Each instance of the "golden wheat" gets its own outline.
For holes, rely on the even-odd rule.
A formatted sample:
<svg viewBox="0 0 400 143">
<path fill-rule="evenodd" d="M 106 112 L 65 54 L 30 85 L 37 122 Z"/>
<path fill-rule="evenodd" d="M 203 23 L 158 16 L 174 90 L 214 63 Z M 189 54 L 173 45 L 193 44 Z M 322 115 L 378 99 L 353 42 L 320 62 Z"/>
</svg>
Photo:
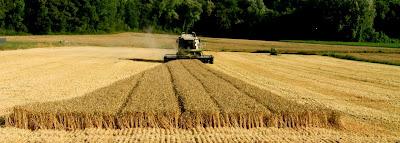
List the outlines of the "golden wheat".
<svg viewBox="0 0 400 143">
<path fill-rule="evenodd" d="M 309 105 L 324 106 L 333 110 L 339 111 L 341 114 L 348 115 L 360 122 L 366 122 L 365 125 L 372 126 L 370 129 L 384 128 L 385 129 L 398 132 L 400 128 L 399 115 L 398 111 L 400 90 L 400 67 L 393 66 L 351 61 L 319 56 L 307 56 L 291 55 L 271 56 L 263 54 L 235 53 L 212 53 L 217 59 L 214 65 L 210 65 L 212 68 L 239 79 L 280 96 L 288 100 L 294 101 L 309 106 Z M 359 131 L 357 127 L 353 129 Z M 346 125 L 346 121 L 342 124 Z"/>
<path fill-rule="evenodd" d="M 136 84 L 139 76 L 133 76 L 133 77 L 121 80 L 112 84 L 112 85 L 97 90 L 84 96 L 68 100 L 34 104 L 30 104 L 23 106 L 18 106 L 13 109 L 13 113 L 8 118 L 6 124 L 21 128 L 38 129 L 80 129 L 93 127 L 102 128 L 115 128 L 115 123 L 113 118 L 116 114 L 129 94 L 129 93 Z"/>
<path fill-rule="evenodd" d="M 172 85 L 172 80 L 168 69 L 165 65 L 161 65 L 156 68 L 144 72 L 143 76 L 139 82 L 137 87 L 127 99 L 126 105 L 118 116 L 118 121 L 122 128 L 145 127 L 178 128 L 178 121 L 180 113 L 180 109 L 179 104 Z"/>
<path fill-rule="evenodd" d="M 181 62 L 187 70 L 197 78 L 208 92 L 208 93 L 217 103 L 220 107 L 222 111 L 222 116 L 221 122 L 222 126 L 243 127 L 249 128 L 254 127 L 261 127 L 265 125 L 264 121 L 269 117 L 270 111 L 253 99 L 245 95 L 240 91 L 234 87 L 230 84 L 220 79 L 204 69 L 204 67 L 198 65 L 195 63 L 200 61 L 186 60 L 182 60 Z"/>
<path fill-rule="evenodd" d="M 82 96 L 99 88 L 107 86 L 117 81 L 131 76 L 143 71 L 159 65 L 159 63 L 139 62 L 134 62 L 124 59 L 137 58 L 156 59 L 167 53 L 166 50 L 131 48 L 121 48 L 115 47 L 111 48 L 93 47 L 69 47 L 67 48 L 43 48 L 23 50 L 5 51 L 0 52 L 0 94 L 2 98 L 0 101 L 0 116 L 11 113 L 11 109 L 15 106 L 19 105 L 23 105 L 34 102 L 43 102 L 56 101 L 66 99 L 70 99 Z"/>
<path fill-rule="evenodd" d="M 220 111 L 218 106 L 208 94 L 200 82 L 184 68 L 180 61 L 173 61 L 167 64 L 167 65 L 171 73 L 173 79 L 173 83 L 178 94 L 178 98 L 182 104 L 183 108 L 182 108 L 184 113 L 182 113 L 181 120 L 183 128 L 204 127 L 217 127 L 219 122 L 219 117 Z"/>
<path fill-rule="evenodd" d="M 278 127 L 286 127 L 309 126 L 318 126 L 322 127 L 335 126 L 340 126 L 340 119 L 339 113 L 322 107 L 312 106 L 307 106 L 296 103 L 283 98 L 277 95 L 273 94 L 269 91 L 263 90 L 255 86 L 246 83 L 240 80 L 228 75 L 205 66 L 199 62 L 196 62 L 197 66 L 202 67 L 212 73 L 216 76 L 230 83 L 234 86 L 259 102 L 273 112 L 273 116 L 270 117 L 269 124 Z"/>
<path fill-rule="evenodd" d="M 279 127 L 305 127 L 310 126 L 327 127 L 339 125 L 338 113 L 318 107 L 307 107 L 282 98 L 218 72 L 212 70 L 196 60 L 180 60 L 161 65 L 124 80 L 115 83 L 110 86 L 95 91 L 83 97 L 62 101 L 27 105 L 14 108 L 13 112 L 7 119 L 7 125 L 21 128 L 34 129 L 64 129 L 69 130 L 89 128 L 100 128 L 119 129 L 144 127 L 159 128 L 179 128 L 214 127 L 234 127 L 249 128 L 270 126 Z"/>
</svg>

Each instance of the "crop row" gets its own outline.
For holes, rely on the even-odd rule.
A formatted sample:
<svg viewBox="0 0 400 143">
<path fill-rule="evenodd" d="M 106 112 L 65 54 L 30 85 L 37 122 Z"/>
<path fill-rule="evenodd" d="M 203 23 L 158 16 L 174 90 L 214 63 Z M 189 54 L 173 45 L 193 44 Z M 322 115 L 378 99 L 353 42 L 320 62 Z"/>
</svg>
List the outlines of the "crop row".
<svg viewBox="0 0 400 143">
<path fill-rule="evenodd" d="M 12 114 L 7 118 L 6 125 L 20 128 L 33 129 L 60 129 L 71 130 L 89 128 L 103 128 L 118 129 L 142 127 L 163 128 L 184 128 L 207 127 L 234 127 L 249 128 L 270 126 L 279 127 L 302 127 L 309 126 L 328 127 L 340 125 L 339 113 L 320 107 L 302 105 L 286 99 L 217 71 L 213 70 L 196 60 L 179 60 L 164 64 L 90 93 L 81 97 L 62 101 L 32 104 L 15 107 Z"/>
<path fill-rule="evenodd" d="M 327 127 L 332 126 L 340 126 L 340 116 L 338 112 L 328 109 L 324 107 L 312 105 L 304 105 L 291 101 L 273 93 L 269 91 L 261 89 L 255 86 L 223 73 L 219 71 L 214 70 L 196 61 L 197 66 L 201 67 L 214 75 L 214 76 L 224 80 L 248 96 L 254 99 L 267 108 L 272 114 L 268 120 L 269 126 L 282 127 L 288 127 L 311 126 Z"/>
</svg>

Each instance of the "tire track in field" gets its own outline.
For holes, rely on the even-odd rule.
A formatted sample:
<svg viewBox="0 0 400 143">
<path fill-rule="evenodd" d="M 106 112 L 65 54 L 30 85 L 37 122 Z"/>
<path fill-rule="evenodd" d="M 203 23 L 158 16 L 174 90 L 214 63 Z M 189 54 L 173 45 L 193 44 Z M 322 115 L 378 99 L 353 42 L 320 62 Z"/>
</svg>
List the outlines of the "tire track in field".
<svg viewBox="0 0 400 143">
<path fill-rule="evenodd" d="M 21 128 L 38 129 L 81 129 L 95 127 L 114 129 L 120 129 L 141 127 L 160 128 L 181 128 L 185 129 L 199 127 L 228 127 L 253 128 L 270 126 L 277 127 L 287 127 L 291 128 L 312 126 L 325 127 L 336 124 L 336 120 L 331 122 L 331 114 L 324 111 L 320 114 L 316 113 L 293 102 L 289 102 L 276 97 L 263 90 L 253 88 L 246 83 L 232 79 L 227 75 L 215 73 L 210 69 L 198 61 L 190 60 L 181 60 L 172 62 L 155 67 L 123 81 L 104 88 L 81 98 L 50 103 L 37 104 L 15 108 L 8 125 Z M 62 121 L 52 116 L 68 119 Z M 20 118 L 27 114 L 29 118 Z M 44 112 L 49 114 L 40 114 Z"/>
<path fill-rule="evenodd" d="M 181 113 L 172 84 L 168 70 L 168 69 L 165 65 L 161 65 L 149 70 L 145 71 L 141 83 L 134 91 L 126 107 L 122 111 L 122 116 L 117 117 L 118 124 L 120 124 L 122 128 L 150 127 L 153 128 L 179 128 L 179 117 Z"/>
<path fill-rule="evenodd" d="M 220 88 L 224 88 L 224 90 L 220 89 L 221 91 L 226 92 L 232 93 L 231 96 L 234 96 L 241 97 L 240 94 L 245 94 L 230 83 L 214 75 L 213 73 L 209 72 L 203 67 L 205 65 L 200 65 L 201 63 L 198 64 L 193 64 L 194 67 L 198 67 L 198 69 L 197 70 L 201 70 L 203 71 L 196 71 L 200 74 L 196 76 L 193 72 L 191 72 L 203 85 L 203 86 L 207 87 L 204 82 L 206 81 L 204 80 L 210 80 L 210 78 L 215 78 L 216 82 L 217 81 L 219 82 L 213 83 L 213 86 L 218 86 L 218 84 L 222 85 L 224 84 L 228 86 L 220 86 Z M 262 106 L 265 107 L 265 106 L 261 104 L 257 101 L 252 98 L 248 97 L 249 100 L 254 102 L 257 103 Z M 186 66 L 187 71 L 194 70 L 196 69 L 191 68 L 190 70 L 185 64 L 187 63 L 183 63 L 184 66 Z M 203 79 L 198 77 L 200 75 L 204 77 Z M 233 91 L 227 90 L 230 89 L 228 88 L 233 89 Z M 204 75 L 207 75 L 208 73 L 208 78 Z M 198 63 L 196 62 L 190 62 L 193 63 Z M 205 88 L 209 90 L 211 89 L 207 88 Z M 236 90 L 237 92 L 235 93 L 234 91 Z M 211 93 L 210 91 L 207 92 Z M 244 104 L 247 105 L 249 104 Z M 226 102 L 228 102 L 227 100 Z"/>
<path fill-rule="evenodd" d="M 365 89 L 365 91 L 357 91 L 359 92 L 363 92 L 357 95 L 363 95 L 363 97 L 373 98 L 371 99 L 375 100 L 380 100 L 380 98 L 385 98 L 391 94 L 387 92 L 377 92 L 382 91 L 381 87 L 377 87 L 377 85 L 373 85 L 370 83 L 366 83 L 354 82 L 346 81 L 349 79 L 337 79 L 337 76 L 334 74 L 323 74 L 319 71 L 307 70 L 307 64 L 304 69 L 303 64 L 299 65 L 295 65 L 297 63 L 290 60 L 275 59 L 272 61 L 269 59 L 264 59 L 261 55 L 259 60 L 250 59 L 254 57 L 247 57 L 245 56 L 239 57 L 235 54 L 235 59 L 239 58 L 243 59 L 235 62 L 245 63 L 249 66 L 255 67 L 256 68 L 264 73 L 268 73 L 284 80 L 296 80 L 296 84 L 300 82 L 304 84 L 309 84 L 303 87 L 308 87 L 311 89 L 319 89 L 324 94 L 329 94 L 329 92 L 327 93 L 330 89 L 325 87 L 337 87 L 337 92 L 343 92 L 334 95 L 339 95 L 346 94 L 357 98 L 352 87 L 355 87 Z M 268 69 L 264 68 L 266 62 L 270 62 Z M 371 97 L 379 97 L 373 95 L 386 95 L 376 99 Z M 276 65 L 284 66 L 286 70 L 280 68 Z M 317 85 L 313 82 L 318 82 L 325 86 Z M 391 93 L 395 92 L 395 89 L 390 89 Z M 275 63 L 278 61 L 280 63 Z"/>
<path fill-rule="evenodd" d="M 144 75 L 143 73 L 139 73 L 138 75 L 133 75 L 135 76 L 139 76 L 138 79 L 132 88 L 131 88 L 129 93 L 125 99 L 125 100 L 118 110 L 116 115 L 119 116 L 121 115 L 124 108 L 128 106 L 127 105 L 130 101 L 133 95 L 134 91 L 139 85 L 140 84 L 142 79 Z"/>
<path fill-rule="evenodd" d="M 237 62 L 248 64 L 254 63 L 261 67 L 268 66 L 268 71 L 273 71 L 277 73 L 285 73 L 289 71 L 280 69 L 275 67 L 285 67 L 285 69 L 290 69 L 289 73 L 286 74 L 290 76 L 295 73 L 312 73 L 329 79 L 333 78 L 339 81 L 343 82 L 346 80 L 353 79 L 358 83 L 357 86 L 366 84 L 374 88 L 378 86 L 381 88 L 388 88 L 383 85 L 392 86 L 398 86 L 399 81 L 393 80 L 389 81 L 387 77 L 394 77 L 395 74 L 388 72 L 380 72 L 380 76 L 369 76 L 375 72 L 369 70 L 373 70 L 380 69 L 375 67 L 371 67 L 368 71 L 361 71 L 366 68 L 364 67 L 361 69 L 357 66 L 351 68 L 338 64 L 331 65 L 326 63 L 327 59 L 309 60 L 310 59 L 322 58 L 320 57 L 306 58 L 302 56 L 296 57 L 291 56 L 285 57 L 281 57 L 273 58 L 269 56 L 263 55 L 250 55 L 246 54 L 245 56 L 241 55 L 231 54 L 232 57 L 227 57 L 226 55 L 220 54 L 222 59 L 223 56 L 225 60 L 230 60 L 235 59 L 236 63 Z M 337 61 L 338 62 L 344 64 L 345 60 Z M 385 70 L 389 69 L 387 66 Z M 393 90 L 396 88 L 390 88 Z"/>
<path fill-rule="evenodd" d="M 269 120 L 271 125 L 278 127 L 292 127 L 307 126 L 311 126 L 328 127 L 326 126 L 340 127 L 340 115 L 335 111 L 322 107 L 312 106 L 310 107 L 301 105 L 282 98 L 278 96 L 273 94 L 269 91 L 263 90 L 237 79 L 225 74 L 213 70 L 199 62 L 193 62 L 214 76 L 229 84 L 234 87 L 244 95 L 252 99 L 262 105 L 267 109 L 272 112 L 272 114 Z"/>
<path fill-rule="evenodd" d="M 197 62 L 193 62 L 206 71 L 211 74 L 225 82 L 229 84 L 237 90 L 243 94 L 247 96 L 247 97 L 252 99 L 261 105 L 263 105 L 263 106 L 271 111 L 273 111 L 255 98 L 251 96 L 245 91 L 241 89 L 231 82 L 224 78 L 216 74 L 215 75 L 215 71 L 210 71 L 212 70 L 206 67 L 204 66 L 206 65 L 202 65 L 202 63 Z"/>
<path fill-rule="evenodd" d="M 181 97 L 184 104 L 185 111 L 180 115 L 180 124 L 182 128 L 205 127 L 220 127 L 220 119 L 221 108 L 219 108 L 216 102 L 210 97 L 210 93 L 208 93 L 202 84 L 182 66 L 181 61 L 172 61 L 165 65 L 167 65 L 170 69 L 172 76 L 174 79 L 174 83 L 177 91 Z"/>
<path fill-rule="evenodd" d="M 177 100 L 178 106 L 179 104 L 180 112 L 181 114 L 185 112 L 185 105 L 182 95 L 179 95 L 181 94 L 177 91 L 176 82 L 171 72 L 171 67 L 168 65 L 166 65 L 168 72 L 170 76 L 172 86 L 174 94 L 175 94 Z"/>
<path fill-rule="evenodd" d="M 208 73 L 203 69 L 189 60 L 188 61 L 182 60 L 182 64 L 201 82 L 202 82 L 206 90 L 207 90 L 211 93 L 210 95 L 214 97 L 219 103 L 225 114 L 225 117 L 235 116 L 235 114 L 241 115 L 241 114 L 250 116 L 257 115 L 265 116 L 266 115 L 270 115 L 271 113 L 267 108 L 253 99 L 245 96 L 231 85 L 219 79 L 213 75 Z"/>
<path fill-rule="evenodd" d="M 343 60 L 337 60 L 325 57 L 284 55 L 276 57 L 262 55 L 239 53 L 219 53 L 214 56 L 221 58 L 220 59 L 221 62 L 210 66 L 214 69 L 243 80 L 254 85 L 264 89 L 273 91 L 276 94 L 290 100 L 306 104 L 317 104 L 322 105 L 328 108 L 343 112 L 344 115 L 349 115 L 362 122 L 367 121 L 366 125 L 387 126 L 391 129 L 397 127 L 393 127 L 398 119 L 394 118 L 399 114 L 396 113 L 398 105 L 396 93 L 392 94 L 391 100 L 376 102 L 369 100 L 349 100 L 349 97 L 329 93 L 323 94 L 312 88 L 307 88 L 307 85 L 297 83 L 292 80 L 281 80 L 282 77 L 289 76 L 296 79 L 290 75 L 278 74 L 281 72 L 274 72 L 278 75 L 272 75 L 266 72 L 277 68 L 282 70 L 287 69 L 294 73 L 303 72 L 293 70 L 293 65 L 298 66 L 308 65 L 309 67 L 320 68 L 324 70 L 336 71 L 341 72 L 338 75 L 350 76 L 357 71 L 361 76 L 378 77 L 389 80 L 395 80 L 397 77 L 381 77 L 381 73 L 386 73 L 393 74 L 396 72 L 388 72 L 396 69 L 398 71 L 397 67 L 376 64 L 372 67 L 365 68 L 354 67 L 352 63 L 363 65 L 369 65 L 365 63 L 360 63 L 352 61 L 349 63 Z M 357 92 L 365 90 L 364 88 L 348 86 L 352 88 L 358 96 L 365 96 L 361 93 Z M 329 73 L 318 73 L 318 70 L 310 70 L 314 72 L 308 74 L 311 76 L 322 76 Z M 371 69 L 381 69 L 381 72 L 371 72 L 374 74 L 366 74 L 361 71 L 368 71 Z M 346 73 L 341 73 L 348 70 L 340 70 L 342 66 L 353 70 Z M 337 90 L 336 86 L 331 86 L 327 89 L 332 90 Z M 374 98 L 382 98 L 382 95 L 379 94 L 374 96 Z M 334 66 L 323 62 L 324 61 L 335 63 Z M 385 89 L 381 89 L 381 92 L 392 92 Z M 297 64 L 292 61 L 298 61 Z M 242 64 L 246 62 L 245 66 Z"/>
<path fill-rule="evenodd" d="M 221 105 L 215 98 L 216 97 L 211 96 L 211 94 L 205 87 L 204 83 L 200 81 L 200 79 L 198 78 L 189 70 L 188 69 L 185 65 L 180 62 L 178 63 L 194 78 L 197 82 L 201 84 L 202 88 L 206 90 L 205 91 L 209 94 L 207 94 L 209 97 L 214 103 L 218 108 L 220 113 L 224 113 L 223 109 Z"/>
</svg>

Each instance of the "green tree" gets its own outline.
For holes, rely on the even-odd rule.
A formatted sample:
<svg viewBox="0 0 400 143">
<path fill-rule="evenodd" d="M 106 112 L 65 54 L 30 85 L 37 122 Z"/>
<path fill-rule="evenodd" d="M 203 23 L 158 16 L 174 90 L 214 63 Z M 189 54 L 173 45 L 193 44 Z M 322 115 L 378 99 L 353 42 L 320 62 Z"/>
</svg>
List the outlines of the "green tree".
<svg viewBox="0 0 400 143">
<path fill-rule="evenodd" d="M 48 1 L 48 7 L 49 9 L 48 16 L 51 20 L 51 31 L 54 32 L 59 32 L 63 33 L 68 32 L 68 21 L 71 16 L 72 16 L 69 10 L 70 4 L 70 2 L 65 0 L 51 0 L 53 1 Z"/>
<path fill-rule="evenodd" d="M 400 25 L 400 0 L 376 0 L 376 6 L 377 16 L 375 19 L 374 24 L 375 22 L 374 28 L 378 31 L 382 32 L 389 35 L 389 36 L 400 39 L 400 27 L 397 25 Z"/>
<path fill-rule="evenodd" d="M 241 38 L 266 38 L 281 39 L 308 38 L 324 40 L 380 41 L 391 41 L 386 35 L 400 39 L 400 0 L 214 0 L 92 0 L 0 0 L 0 32 L 5 33 L 11 31 L 22 32 L 26 31 L 35 34 L 62 33 L 70 32 L 75 33 L 91 33 L 120 31 L 133 29 L 138 30 L 144 30 L 150 27 L 159 31 L 166 31 L 175 32 L 195 30 L 202 34 L 215 36 L 227 36 Z"/>
<path fill-rule="evenodd" d="M 374 4 L 374 0 L 358 0 L 354 2 L 354 6 L 359 6 L 352 10 L 355 14 L 353 18 L 352 23 L 354 24 L 352 28 L 352 36 L 353 40 L 360 41 L 371 40 L 372 36 L 371 33 L 374 33 L 373 25 L 376 14 L 375 6 Z"/>
<path fill-rule="evenodd" d="M 243 20 L 239 17 L 243 11 L 239 8 L 238 1 L 239 0 L 221 0 L 220 2 L 216 3 L 215 14 L 217 21 L 216 21 L 219 28 L 225 31 L 231 31 L 233 26 L 236 24 L 239 24 L 243 22 Z"/>
<path fill-rule="evenodd" d="M 18 32 L 26 32 L 27 29 L 23 22 L 24 20 L 25 7 L 25 3 L 24 0 L 14 0 L 7 6 L 9 6 L 9 10 L 6 12 L 5 13 L 5 27 L 10 30 Z"/>
<path fill-rule="evenodd" d="M 120 24 L 120 20 L 118 19 L 117 18 L 117 11 L 118 5 L 117 0 L 97 0 L 97 3 L 95 3 L 96 11 L 98 18 L 94 22 L 96 26 L 95 25 L 94 30 L 99 31 L 111 32 L 116 30 L 116 25 Z"/>
<path fill-rule="evenodd" d="M 5 18 L 7 10 L 7 6 L 6 3 L 7 5 L 6 1 L 8 0 L 0 0 L 0 34 L 1 32 L 1 31 L 6 30 L 5 25 Z"/>
<path fill-rule="evenodd" d="M 200 17 L 203 11 L 202 8 L 202 4 L 199 2 L 195 0 L 185 0 L 180 7 L 181 11 L 180 18 L 183 22 L 182 28 L 183 30 L 188 32 L 188 30 L 192 28 L 197 21 L 200 20 Z"/>
<path fill-rule="evenodd" d="M 140 5 L 138 0 L 127 0 L 125 4 L 125 22 L 129 27 L 131 29 L 137 29 L 139 28 L 140 14 L 141 14 L 139 9 Z"/>
<path fill-rule="evenodd" d="M 240 5 L 242 6 L 243 11 L 244 11 L 242 16 L 241 16 L 244 22 L 243 23 L 238 29 L 247 29 L 247 31 L 246 33 L 240 32 L 249 36 L 255 37 L 256 35 L 261 34 L 263 34 L 259 32 L 262 27 L 262 23 L 266 22 L 268 21 L 264 21 L 266 17 L 267 11 L 268 10 L 264 4 L 265 3 L 261 0 L 243 0 Z"/>
<path fill-rule="evenodd" d="M 29 32 L 35 34 L 47 34 L 51 32 L 51 26 L 52 24 L 49 15 L 49 9 L 47 4 L 47 0 L 28 0 L 30 1 L 25 1 L 25 7 L 26 5 L 25 12 L 25 21 Z"/>
<path fill-rule="evenodd" d="M 180 29 L 179 24 L 180 15 L 178 13 L 178 8 L 183 2 L 183 0 L 163 0 L 159 2 L 158 7 L 157 13 L 158 19 L 158 25 L 163 28 L 162 29 L 167 31 L 177 29 L 179 29 L 178 32 Z"/>
<path fill-rule="evenodd" d="M 373 25 L 373 21 L 375 17 L 375 13 L 374 0 L 313 0 L 306 4 L 308 5 L 302 9 L 308 11 L 305 15 L 311 20 L 306 20 L 303 22 L 313 21 L 311 25 L 315 25 L 315 27 L 322 31 L 319 33 L 325 33 L 325 35 L 337 35 L 337 37 L 341 37 L 342 40 L 346 40 L 361 41 L 368 39 L 370 35 L 374 32 Z"/>
</svg>

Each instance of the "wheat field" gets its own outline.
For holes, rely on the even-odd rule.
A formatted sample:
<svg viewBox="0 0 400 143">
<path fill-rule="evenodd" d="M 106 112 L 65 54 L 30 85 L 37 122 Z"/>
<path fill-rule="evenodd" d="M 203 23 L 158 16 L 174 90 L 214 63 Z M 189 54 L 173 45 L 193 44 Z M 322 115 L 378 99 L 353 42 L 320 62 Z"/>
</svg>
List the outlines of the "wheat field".
<svg viewBox="0 0 400 143">
<path fill-rule="evenodd" d="M 214 65 L 210 65 L 212 68 L 256 86 L 269 91 L 287 99 L 306 105 L 321 105 L 340 112 L 345 116 L 349 116 L 350 119 L 343 121 L 352 126 L 347 129 L 358 131 L 367 132 L 377 134 L 382 133 L 400 135 L 400 102 L 399 98 L 400 94 L 400 67 L 379 64 L 350 61 L 326 57 L 316 56 L 285 55 L 279 56 L 270 56 L 266 54 L 230 53 L 212 53 L 217 59 Z"/>
<path fill-rule="evenodd" d="M 340 113 L 317 106 L 303 106 L 246 83 L 224 74 L 213 70 L 197 60 L 177 60 L 153 68 L 90 93 L 84 96 L 68 100 L 43 103 L 36 103 L 14 107 L 13 111 L 6 119 L 6 126 L 33 130 L 42 129 L 57 129 L 72 130 L 90 128 L 123 129 L 132 128 L 163 128 L 167 129 L 176 128 L 188 129 L 198 127 L 237 127 L 244 128 L 269 127 L 290 127 L 294 128 L 301 127 L 340 127 Z M 210 97 L 209 103 L 193 105 L 198 100 L 200 96 Z M 199 91 L 199 95 L 195 92 L 188 93 L 183 91 L 187 88 L 198 88 L 207 94 Z M 199 87 L 195 87 L 190 83 L 184 83 L 181 78 L 198 83 Z M 214 108 L 204 109 L 211 104 L 215 104 Z M 178 71 L 172 72 L 176 67 Z M 181 72 L 187 74 L 183 76 Z"/>
<path fill-rule="evenodd" d="M 129 77 L 150 68 L 160 64 L 158 63 L 134 62 L 126 59 L 135 58 L 161 59 L 165 53 L 173 53 L 173 50 L 133 48 L 121 48 L 115 47 L 111 48 L 93 47 L 66 47 L 62 48 L 41 48 L 24 50 L 6 51 L 0 52 L 0 112 L 0 116 L 10 113 L 10 109 L 14 106 L 21 105 L 33 102 L 42 102 L 66 99 L 77 97 L 101 87 L 107 86 L 116 81 L 122 79 Z"/>
<path fill-rule="evenodd" d="M 216 57 L 215 65 L 205 65 L 195 61 L 176 61 L 165 64 L 133 61 L 128 59 L 137 58 L 144 58 L 156 60 L 169 50 L 122 48 L 80 47 L 35 49 L 0 52 L 1 66 L 0 97 L 1 119 L 7 117 L 7 127 L 0 125 L 0 142 L 396 142 L 400 141 L 399 116 L 399 93 L 400 69 L 395 66 L 350 61 L 318 56 L 282 55 L 277 57 L 264 54 L 218 52 L 208 52 Z"/>
</svg>

